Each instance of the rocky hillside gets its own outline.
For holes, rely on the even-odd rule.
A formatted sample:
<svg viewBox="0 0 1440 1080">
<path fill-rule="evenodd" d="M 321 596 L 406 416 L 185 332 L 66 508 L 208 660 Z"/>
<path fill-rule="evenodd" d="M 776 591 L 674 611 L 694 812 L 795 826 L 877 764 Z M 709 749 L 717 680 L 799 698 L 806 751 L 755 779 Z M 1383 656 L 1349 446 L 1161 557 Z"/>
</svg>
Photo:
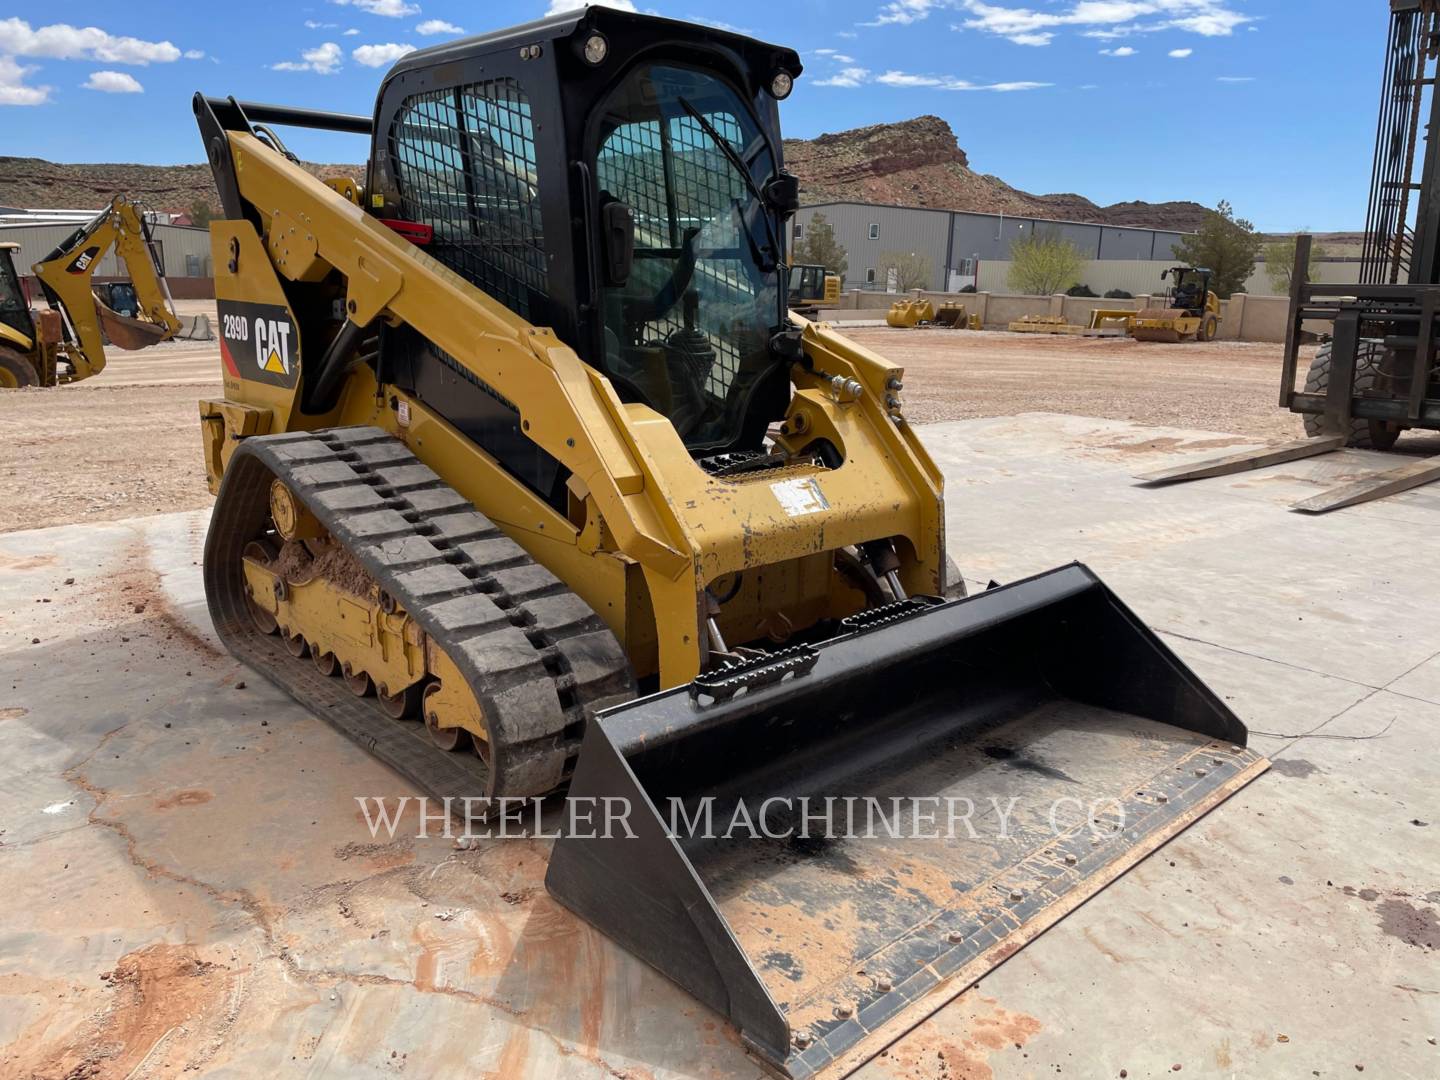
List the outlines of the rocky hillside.
<svg viewBox="0 0 1440 1080">
<path fill-rule="evenodd" d="M 1035 195 L 1013 188 L 995 176 L 974 172 L 948 123 L 933 115 L 820 136 L 812 140 L 786 140 L 785 151 L 788 167 L 802 179 L 802 199 L 807 203 L 844 200 L 1034 216 L 1121 225 L 1137 225 L 1188 231 L 1199 226 L 1205 209 L 1194 202 L 1147 203 L 1129 202 L 1102 207 L 1077 194 Z M 116 164 L 57 164 L 34 158 L 0 157 L 0 206 L 77 209 L 98 207 L 119 191 L 130 194 L 151 209 L 183 213 L 199 200 L 216 207 L 218 200 L 207 165 L 152 166 Z M 317 176 L 364 175 L 359 165 L 307 165 Z"/>
<path fill-rule="evenodd" d="M 209 165 L 156 166 L 125 164 L 59 164 L 35 158 L 0 157 L 0 206 L 41 209 L 94 209 L 104 205 L 118 192 L 138 200 L 147 209 L 178 213 L 186 212 L 199 201 L 218 209 L 218 197 Z M 305 167 L 321 178 L 345 175 L 363 177 L 363 165 L 309 165 Z"/>
<path fill-rule="evenodd" d="M 1206 209 L 1195 202 L 1125 202 L 1103 207 L 1077 194 L 1035 195 L 1013 188 L 995 176 L 975 172 L 949 124 L 937 116 L 924 116 L 903 122 L 871 126 L 805 140 L 786 140 L 785 154 L 788 167 L 801 178 L 804 203 L 844 200 L 1034 216 L 1118 225 L 1135 225 L 1189 231 L 1198 228 Z"/>
</svg>

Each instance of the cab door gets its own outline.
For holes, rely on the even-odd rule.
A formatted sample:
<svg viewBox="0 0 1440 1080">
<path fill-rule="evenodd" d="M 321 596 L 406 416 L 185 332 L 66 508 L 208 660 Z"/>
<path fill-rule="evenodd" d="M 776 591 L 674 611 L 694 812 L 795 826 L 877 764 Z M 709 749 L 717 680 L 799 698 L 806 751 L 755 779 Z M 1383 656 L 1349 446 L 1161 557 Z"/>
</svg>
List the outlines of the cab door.
<svg viewBox="0 0 1440 1080">
<path fill-rule="evenodd" d="M 23 290 L 13 263 L 12 250 L 0 250 L 0 324 L 12 331 L 13 335 L 0 332 L 0 338 L 11 339 L 17 335 L 24 339 L 24 347 L 28 349 L 34 345 L 34 328 L 27 298 Z"/>
</svg>

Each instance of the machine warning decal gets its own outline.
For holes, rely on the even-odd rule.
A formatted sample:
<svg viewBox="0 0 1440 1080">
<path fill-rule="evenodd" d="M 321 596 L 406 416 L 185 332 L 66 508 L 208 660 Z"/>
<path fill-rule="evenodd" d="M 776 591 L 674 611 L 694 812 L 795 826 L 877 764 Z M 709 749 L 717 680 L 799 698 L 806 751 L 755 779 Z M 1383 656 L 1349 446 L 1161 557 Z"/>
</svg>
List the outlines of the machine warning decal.
<svg viewBox="0 0 1440 1080">
<path fill-rule="evenodd" d="M 770 484 L 772 491 L 788 516 L 793 517 L 814 513 L 829 509 L 829 504 L 823 493 L 817 480 L 810 478 L 796 478 Z"/>
<path fill-rule="evenodd" d="M 235 377 L 287 388 L 295 385 L 299 371 L 299 342 L 290 313 L 284 306 L 222 300 L 217 305 L 221 328 L 220 340 L 222 359 L 227 373 Z"/>
</svg>

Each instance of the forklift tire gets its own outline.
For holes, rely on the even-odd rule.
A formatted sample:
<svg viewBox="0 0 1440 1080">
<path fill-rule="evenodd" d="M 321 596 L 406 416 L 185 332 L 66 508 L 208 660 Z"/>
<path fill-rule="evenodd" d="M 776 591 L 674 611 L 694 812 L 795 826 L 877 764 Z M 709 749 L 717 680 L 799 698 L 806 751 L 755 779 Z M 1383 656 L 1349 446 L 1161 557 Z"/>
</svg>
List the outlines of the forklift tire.
<svg viewBox="0 0 1440 1080">
<path fill-rule="evenodd" d="M 1218 318 L 1213 314 L 1205 314 L 1196 335 L 1196 342 L 1213 342 L 1218 335 Z"/>
<path fill-rule="evenodd" d="M 1383 341 L 1366 339 L 1359 342 L 1356 355 L 1355 395 L 1367 396 L 1380 385 L 1381 368 L 1386 352 Z M 1352 418 L 1348 446 L 1361 449 L 1390 450 L 1394 445 L 1400 432 L 1399 427 L 1386 421 Z M 1327 342 L 1320 346 L 1309 370 L 1305 385 L 1305 393 L 1324 395 L 1328 390 L 1333 343 Z M 1323 417 L 1317 414 L 1305 414 L 1304 425 L 1307 436 L 1316 437 L 1324 434 Z"/>
<path fill-rule="evenodd" d="M 27 357 L 11 349 L 0 347 L 0 389 L 15 389 L 38 385 L 39 379 L 34 366 Z"/>
</svg>

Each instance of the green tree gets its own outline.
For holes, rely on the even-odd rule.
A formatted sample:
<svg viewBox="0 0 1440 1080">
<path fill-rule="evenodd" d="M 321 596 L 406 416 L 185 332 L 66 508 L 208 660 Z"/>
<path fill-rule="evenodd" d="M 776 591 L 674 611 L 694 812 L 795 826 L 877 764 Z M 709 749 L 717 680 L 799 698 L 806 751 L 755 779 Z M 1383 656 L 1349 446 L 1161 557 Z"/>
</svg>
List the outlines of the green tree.
<svg viewBox="0 0 1440 1080">
<path fill-rule="evenodd" d="M 214 217 L 214 211 L 209 203 L 203 199 L 194 201 L 187 210 L 194 226 L 208 227 Z"/>
<path fill-rule="evenodd" d="M 1276 238 L 1264 246 L 1265 266 L 1266 274 L 1277 294 L 1284 295 L 1289 294 L 1297 247 L 1297 235 Z M 1318 265 L 1325 255 L 1324 246 L 1312 243 L 1310 257 L 1307 269 L 1307 279 L 1313 281 L 1318 271 Z"/>
<path fill-rule="evenodd" d="M 815 213 L 805 227 L 801 239 L 794 244 L 791 254 L 791 265 L 821 265 L 830 273 L 838 275 L 843 283 L 848 270 L 847 250 L 836 242 L 834 230 L 823 213 Z"/>
<path fill-rule="evenodd" d="M 880 255 L 877 266 L 877 279 L 889 282 L 892 270 L 897 291 L 906 292 L 917 289 L 926 289 L 931 283 L 932 274 L 930 260 L 924 256 L 913 252 L 887 252 Z"/>
<path fill-rule="evenodd" d="M 1012 244 L 1010 251 L 1011 267 L 1006 280 L 1011 288 L 1030 295 L 1052 295 L 1063 291 L 1078 283 L 1084 259 L 1073 243 L 1050 231 L 1037 231 L 1026 237 L 1017 238 Z"/>
<path fill-rule="evenodd" d="M 1204 223 L 1196 234 L 1184 237 L 1172 250 L 1173 255 L 1185 265 L 1207 268 L 1212 271 L 1211 287 L 1218 297 L 1224 299 L 1243 289 L 1245 283 L 1254 271 L 1263 242 L 1250 221 L 1235 217 L 1231 204 L 1222 200 L 1214 211 L 1207 211 Z"/>
</svg>

